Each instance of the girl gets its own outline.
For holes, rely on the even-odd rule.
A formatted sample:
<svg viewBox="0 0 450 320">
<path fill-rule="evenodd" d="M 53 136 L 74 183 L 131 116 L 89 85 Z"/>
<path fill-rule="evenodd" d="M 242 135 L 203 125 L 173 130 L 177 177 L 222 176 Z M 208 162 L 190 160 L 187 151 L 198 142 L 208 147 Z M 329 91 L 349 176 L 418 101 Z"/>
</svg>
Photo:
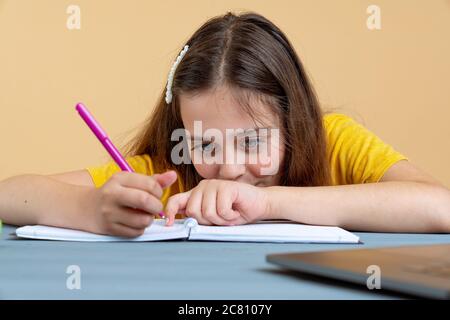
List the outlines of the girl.
<svg viewBox="0 0 450 320">
<path fill-rule="evenodd" d="M 201 224 L 228 225 L 244 224 L 264 219 L 286 219 L 308 224 L 340 226 L 352 230 L 391 232 L 450 232 L 450 190 L 411 164 L 405 157 L 349 117 L 339 114 L 322 114 L 317 98 L 298 56 L 282 31 L 262 16 L 255 14 L 236 15 L 230 13 L 207 22 L 189 39 L 172 67 L 166 87 L 145 127 L 126 148 L 125 156 L 137 173 L 121 172 L 114 162 L 77 171 L 47 176 L 23 174 L 0 182 L 0 216 L 7 224 L 42 224 L 80 229 L 97 233 L 131 237 L 139 236 L 164 207 L 168 225 L 172 225 L 175 217 L 194 216 Z M 245 159 L 241 162 L 227 156 L 231 153 Z M 179 128 L 185 133 L 177 135 Z"/>
</svg>

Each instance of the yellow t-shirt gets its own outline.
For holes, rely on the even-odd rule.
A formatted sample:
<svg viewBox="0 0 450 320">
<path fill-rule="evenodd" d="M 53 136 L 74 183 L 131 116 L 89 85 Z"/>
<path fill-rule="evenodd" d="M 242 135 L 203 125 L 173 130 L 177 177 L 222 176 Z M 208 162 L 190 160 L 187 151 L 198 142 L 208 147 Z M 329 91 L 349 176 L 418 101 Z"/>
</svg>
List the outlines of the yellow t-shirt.
<svg viewBox="0 0 450 320">
<path fill-rule="evenodd" d="M 327 138 L 328 158 L 330 164 L 332 185 L 354 184 L 378 182 L 390 166 L 399 161 L 407 158 L 395 150 L 389 145 L 385 143 L 373 133 L 346 115 L 333 113 L 324 115 L 324 126 Z M 100 166 L 95 166 L 86 168 L 90 174 L 96 187 L 101 187 L 112 175 L 121 170 L 113 160 Z M 151 175 L 155 173 L 153 164 L 151 159 L 147 154 L 130 157 L 126 159 L 135 172 L 147 175 Z M 184 192 L 182 177 L 178 176 L 178 183 L 164 190 L 161 200 L 165 206 L 169 196 L 179 192 Z"/>
<path fill-rule="evenodd" d="M 327 137 L 328 159 L 330 164 L 332 184 L 337 185 L 352 184 L 371 183 L 378 182 L 383 176 L 386 171 L 395 163 L 401 160 L 407 160 L 407 157 L 398 152 L 391 146 L 383 141 L 373 133 L 366 128 L 349 117 L 342 114 L 328 114 L 324 116 L 324 125 Z"/>
</svg>

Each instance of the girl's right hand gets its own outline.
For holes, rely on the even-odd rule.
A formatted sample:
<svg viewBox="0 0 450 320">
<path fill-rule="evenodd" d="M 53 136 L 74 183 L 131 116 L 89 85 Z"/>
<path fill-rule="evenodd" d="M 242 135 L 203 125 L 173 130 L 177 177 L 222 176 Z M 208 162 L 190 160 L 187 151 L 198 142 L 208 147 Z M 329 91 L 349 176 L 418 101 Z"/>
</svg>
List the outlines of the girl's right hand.
<svg viewBox="0 0 450 320">
<path fill-rule="evenodd" d="M 157 174 L 148 176 L 132 172 L 120 171 L 112 176 L 102 187 L 95 189 L 93 197 L 93 216 L 87 219 L 93 223 L 87 229 L 95 233 L 126 237 L 136 237 L 143 234 L 145 229 L 153 222 L 154 215 L 158 215 L 163 209 L 163 205 L 160 199 L 163 193 L 163 189 L 169 186 L 175 182 L 177 178 L 175 171 L 168 171 L 162 174 Z"/>
</svg>

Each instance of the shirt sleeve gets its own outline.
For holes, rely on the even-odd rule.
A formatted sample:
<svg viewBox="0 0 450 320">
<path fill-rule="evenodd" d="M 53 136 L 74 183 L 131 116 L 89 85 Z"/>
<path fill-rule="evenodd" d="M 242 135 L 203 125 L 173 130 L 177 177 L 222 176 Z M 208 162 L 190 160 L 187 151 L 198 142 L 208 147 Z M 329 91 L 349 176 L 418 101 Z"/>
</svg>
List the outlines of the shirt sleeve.
<svg viewBox="0 0 450 320">
<path fill-rule="evenodd" d="M 110 179 L 112 175 L 113 175 L 121 170 L 114 160 L 108 162 L 98 166 L 92 166 L 85 168 L 91 176 L 93 181 L 96 188 L 99 188 Z M 137 155 L 139 156 L 127 157 L 126 159 L 127 163 L 132 167 L 135 172 L 146 175 L 150 175 L 154 174 L 153 163 L 148 155 Z"/>
<path fill-rule="evenodd" d="M 407 158 L 396 150 L 390 145 L 384 142 L 377 136 L 369 130 L 348 116 L 337 114 L 328 118 L 327 124 L 328 152 L 333 184 L 337 185 L 342 184 L 354 184 L 378 182 L 389 168 L 395 163 L 401 160 L 407 160 Z"/>
</svg>

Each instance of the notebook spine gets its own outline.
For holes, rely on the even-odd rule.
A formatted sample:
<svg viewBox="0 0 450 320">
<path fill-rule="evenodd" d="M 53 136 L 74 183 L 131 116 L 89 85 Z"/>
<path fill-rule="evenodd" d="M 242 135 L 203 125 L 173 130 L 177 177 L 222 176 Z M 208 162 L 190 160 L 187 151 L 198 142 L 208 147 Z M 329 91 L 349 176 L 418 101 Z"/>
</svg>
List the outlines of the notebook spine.
<svg viewBox="0 0 450 320">
<path fill-rule="evenodd" d="M 184 224 L 185 227 L 188 228 L 188 232 L 189 238 L 190 236 L 191 230 L 197 226 L 198 226 L 198 223 L 196 219 L 190 217 L 185 219 Z"/>
</svg>

